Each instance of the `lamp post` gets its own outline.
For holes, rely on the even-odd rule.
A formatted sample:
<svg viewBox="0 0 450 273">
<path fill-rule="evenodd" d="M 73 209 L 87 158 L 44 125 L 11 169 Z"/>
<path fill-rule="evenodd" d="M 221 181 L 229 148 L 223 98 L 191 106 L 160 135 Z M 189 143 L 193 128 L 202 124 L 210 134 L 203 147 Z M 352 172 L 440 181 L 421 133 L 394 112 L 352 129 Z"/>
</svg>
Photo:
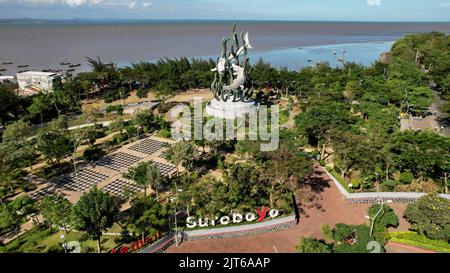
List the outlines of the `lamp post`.
<svg viewBox="0 0 450 273">
<path fill-rule="evenodd" d="M 143 126 L 138 126 L 136 129 L 137 134 L 139 143 L 139 147 L 141 155 L 141 159 L 145 158 L 144 157 L 143 154 L 142 145 L 140 139 L 140 134 L 139 132 L 142 127 Z"/>
<path fill-rule="evenodd" d="M 78 177 L 76 165 L 75 155 L 78 145 L 78 144 L 80 141 L 80 139 L 76 139 L 74 143 L 74 150 L 72 156 L 73 164 L 74 168 L 75 178 L 77 182 L 76 181 L 77 185 L 78 191 L 80 191 L 80 189 Z"/>
<path fill-rule="evenodd" d="M 384 201 L 382 198 L 378 197 L 377 199 L 379 204 L 381 205 L 380 208 L 376 214 L 375 214 L 373 218 L 370 217 L 370 215 L 365 215 L 365 218 L 371 220 L 371 226 L 370 233 L 370 237 L 372 237 L 374 225 L 374 223 L 379 214 L 382 212 L 385 203 L 393 203 L 393 201 L 392 200 L 388 200 Z"/>
<path fill-rule="evenodd" d="M 67 245 L 64 239 L 65 237 L 65 235 L 61 233 L 61 229 L 60 231 L 60 236 L 62 243 L 63 248 L 65 253 L 67 253 Z M 60 229 L 59 226 L 58 228 Z"/>
<path fill-rule="evenodd" d="M 176 202 L 178 199 L 178 193 L 183 190 L 178 190 L 177 184 L 175 181 L 176 198 L 175 196 L 171 198 L 171 202 L 172 200 L 174 203 L 174 215 L 175 233 L 175 242 L 177 248 L 178 246 L 178 234 L 177 219 L 177 215 Z"/>
</svg>

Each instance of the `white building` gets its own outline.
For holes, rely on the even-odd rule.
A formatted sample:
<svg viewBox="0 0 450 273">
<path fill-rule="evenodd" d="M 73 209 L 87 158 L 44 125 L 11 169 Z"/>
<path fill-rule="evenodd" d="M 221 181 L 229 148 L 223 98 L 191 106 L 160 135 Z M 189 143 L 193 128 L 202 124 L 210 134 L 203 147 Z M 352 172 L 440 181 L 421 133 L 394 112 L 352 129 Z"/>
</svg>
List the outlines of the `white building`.
<svg viewBox="0 0 450 273">
<path fill-rule="evenodd" d="M 45 93 L 48 92 L 53 92 L 53 87 L 55 83 L 61 81 L 61 76 L 55 73 L 47 72 L 41 72 L 30 71 L 17 74 L 17 82 L 19 86 L 19 90 L 25 90 L 30 88 L 39 90 Z"/>
</svg>

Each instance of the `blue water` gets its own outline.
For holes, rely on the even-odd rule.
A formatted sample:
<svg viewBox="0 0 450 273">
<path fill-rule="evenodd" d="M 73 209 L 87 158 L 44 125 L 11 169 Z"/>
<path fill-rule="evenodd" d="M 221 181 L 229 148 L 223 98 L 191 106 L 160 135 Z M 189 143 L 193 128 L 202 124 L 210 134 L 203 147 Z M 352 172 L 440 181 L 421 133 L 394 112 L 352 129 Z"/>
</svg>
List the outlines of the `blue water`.
<svg viewBox="0 0 450 273">
<path fill-rule="evenodd" d="M 378 59 L 382 53 L 390 50 L 394 42 L 372 42 L 370 43 L 356 43 L 316 46 L 312 46 L 300 48 L 294 48 L 278 50 L 260 53 L 254 53 L 250 54 L 250 57 L 254 63 L 260 58 L 270 63 L 277 68 L 281 68 L 285 67 L 291 70 L 298 70 L 302 68 L 320 63 L 328 62 L 333 67 L 342 65 L 338 58 L 344 57 L 343 61 L 350 62 L 354 62 L 365 66 L 369 66 Z"/>
<path fill-rule="evenodd" d="M 298 70 L 309 66 L 313 66 L 319 63 L 328 63 L 333 67 L 341 66 L 343 64 L 338 60 L 344 55 L 344 61 L 349 62 L 354 62 L 365 66 L 369 66 L 377 60 L 378 60 L 381 54 L 390 50 L 394 42 L 392 41 L 385 41 L 383 42 L 347 43 L 343 44 L 338 44 L 311 46 L 273 50 L 264 52 L 249 52 L 250 62 L 254 64 L 261 58 L 266 62 L 279 69 L 284 68 L 291 70 Z M 214 56 L 201 56 L 200 59 L 208 59 L 210 58 L 217 59 L 217 56 Z"/>
</svg>

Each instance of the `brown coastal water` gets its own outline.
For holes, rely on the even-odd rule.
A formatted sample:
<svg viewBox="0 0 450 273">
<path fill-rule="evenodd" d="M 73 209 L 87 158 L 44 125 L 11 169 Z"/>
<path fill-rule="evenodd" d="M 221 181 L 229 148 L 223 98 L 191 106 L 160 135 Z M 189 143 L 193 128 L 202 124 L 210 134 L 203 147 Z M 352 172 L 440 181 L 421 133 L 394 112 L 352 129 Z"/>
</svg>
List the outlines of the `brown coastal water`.
<svg viewBox="0 0 450 273">
<path fill-rule="evenodd" d="M 185 56 L 189 57 L 219 55 L 221 50 L 220 41 L 223 36 L 228 35 L 231 29 L 232 22 L 184 22 L 170 22 L 100 23 L 0 23 L 0 67 L 9 68 L 2 74 L 7 75 L 15 73 L 17 69 L 16 65 L 25 64 L 31 65 L 27 69 L 38 70 L 46 68 L 58 68 L 60 62 L 65 61 L 82 64 L 78 71 L 86 69 L 85 57 L 100 56 L 104 61 L 117 63 L 123 65 L 140 60 L 153 60 L 164 57 L 174 57 Z M 248 30 L 254 48 L 253 52 L 267 52 L 272 50 L 303 47 L 308 46 L 353 43 L 392 41 L 408 33 L 435 31 L 450 33 L 450 23 L 345 23 L 323 22 L 241 22 L 237 24 L 239 30 Z M 1 65 L 2 61 L 14 61 L 13 65 Z"/>
</svg>

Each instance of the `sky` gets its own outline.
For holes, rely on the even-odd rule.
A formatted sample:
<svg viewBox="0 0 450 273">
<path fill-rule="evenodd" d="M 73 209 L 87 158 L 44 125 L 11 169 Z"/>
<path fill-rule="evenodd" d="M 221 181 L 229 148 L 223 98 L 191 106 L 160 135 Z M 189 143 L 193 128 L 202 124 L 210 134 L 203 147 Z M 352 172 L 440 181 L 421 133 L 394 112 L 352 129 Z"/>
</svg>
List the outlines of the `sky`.
<svg viewBox="0 0 450 273">
<path fill-rule="evenodd" d="M 70 19 L 76 18 L 105 19 L 186 19 L 209 20 L 213 19 L 222 20 L 289 20 L 312 21 L 444 21 L 450 21 L 450 0 L 0 0 L 0 18 Z"/>
</svg>

